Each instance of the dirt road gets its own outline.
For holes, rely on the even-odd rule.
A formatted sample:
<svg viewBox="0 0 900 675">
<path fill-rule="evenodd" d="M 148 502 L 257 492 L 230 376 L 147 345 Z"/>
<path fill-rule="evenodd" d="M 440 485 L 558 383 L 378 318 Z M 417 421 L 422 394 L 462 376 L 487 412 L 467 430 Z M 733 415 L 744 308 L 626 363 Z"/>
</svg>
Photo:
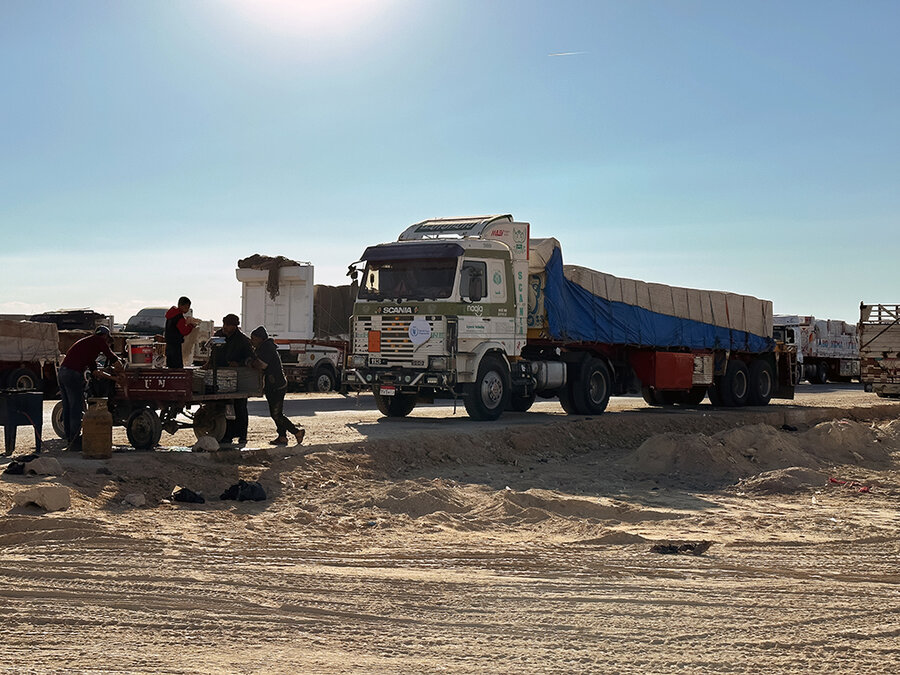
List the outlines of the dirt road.
<svg viewBox="0 0 900 675">
<path fill-rule="evenodd" d="M 62 477 L 4 476 L 0 483 L 0 607 L 5 629 L 0 651 L 1 672 L 187 673 L 356 672 L 731 672 L 897 672 L 900 667 L 900 407 L 841 386 L 763 411 L 651 411 L 639 399 L 615 399 L 610 413 L 596 418 L 568 418 L 555 403 L 540 403 L 535 413 L 508 415 L 497 425 L 474 424 L 443 406 L 417 409 L 409 419 L 381 421 L 365 398 L 351 411 L 339 411 L 336 397 L 292 398 L 287 412 L 307 426 L 313 444 L 301 455 L 296 449 L 213 453 L 117 452 L 110 461 L 90 461 L 52 449 L 66 471 Z M 68 486 L 74 503 L 68 511 L 51 513 L 11 505 L 11 494 L 41 482 Z M 217 496 L 239 478 L 259 481 L 270 498 L 258 503 L 223 501 Z M 663 555 L 649 551 L 655 542 L 714 542 L 704 555 Z M 251 403 L 251 446 L 264 444 L 272 431 L 257 403 Z M 206 504 L 174 504 L 166 498 L 177 483 L 205 493 Z M 125 495 L 139 491 L 148 499 L 143 509 L 122 504 Z"/>
</svg>

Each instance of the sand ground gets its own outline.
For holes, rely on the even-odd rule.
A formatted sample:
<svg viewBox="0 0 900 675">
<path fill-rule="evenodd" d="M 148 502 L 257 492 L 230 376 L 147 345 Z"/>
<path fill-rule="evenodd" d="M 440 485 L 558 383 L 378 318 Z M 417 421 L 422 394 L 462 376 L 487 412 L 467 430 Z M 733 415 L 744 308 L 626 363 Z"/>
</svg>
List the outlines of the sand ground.
<svg viewBox="0 0 900 675">
<path fill-rule="evenodd" d="M 254 402 L 249 449 L 207 453 L 117 451 L 111 460 L 88 460 L 45 444 L 66 470 L 60 477 L 4 476 L 0 479 L 0 610 L 3 621 L 0 672 L 178 673 L 635 672 L 862 672 L 900 672 L 900 407 L 849 388 L 836 388 L 765 410 L 651 410 L 632 398 L 614 401 L 613 412 L 594 418 L 565 417 L 552 402 L 496 426 L 471 423 L 444 407 L 422 408 L 407 420 L 380 421 L 367 402 L 353 404 L 330 397 L 292 397 L 288 410 L 310 429 L 309 445 L 262 451 L 272 426 Z M 70 487 L 73 503 L 68 511 L 52 513 L 12 505 L 11 494 L 44 482 Z M 258 503 L 219 500 L 220 493 L 239 478 L 260 481 L 270 498 Z M 704 555 L 662 555 L 649 550 L 655 542 L 714 542 Z M 176 483 L 204 493 L 206 504 L 179 504 L 167 499 Z M 149 504 L 139 509 L 122 502 L 126 494 L 143 492 Z M 163 440 L 176 447 L 194 440 L 186 430 Z M 30 449 L 21 429 L 18 454 Z"/>
</svg>

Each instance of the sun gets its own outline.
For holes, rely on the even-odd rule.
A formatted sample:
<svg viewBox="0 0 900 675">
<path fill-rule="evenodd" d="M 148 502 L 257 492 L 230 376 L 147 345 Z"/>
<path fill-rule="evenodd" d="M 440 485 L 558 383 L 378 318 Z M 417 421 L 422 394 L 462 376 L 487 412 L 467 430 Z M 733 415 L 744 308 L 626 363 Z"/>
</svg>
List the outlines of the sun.
<svg viewBox="0 0 900 675">
<path fill-rule="evenodd" d="M 353 32 L 363 27 L 394 4 L 393 0 L 226 0 L 226 4 L 238 11 L 241 18 L 270 32 L 313 38 L 339 35 Z"/>
</svg>

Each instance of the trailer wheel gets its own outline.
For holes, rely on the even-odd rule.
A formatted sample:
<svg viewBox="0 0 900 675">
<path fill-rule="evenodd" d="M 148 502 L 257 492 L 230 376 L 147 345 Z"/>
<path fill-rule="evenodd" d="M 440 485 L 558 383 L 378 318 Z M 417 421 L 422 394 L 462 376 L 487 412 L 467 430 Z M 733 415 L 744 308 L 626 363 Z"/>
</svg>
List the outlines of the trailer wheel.
<svg viewBox="0 0 900 675">
<path fill-rule="evenodd" d="M 7 386 L 12 389 L 27 390 L 41 390 L 43 387 L 43 381 L 35 372 L 28 368 L 19 368 L 12 371 L 7 380 Z"/>
<path fill-rule="evenodd" d="M 517 412 L 527 412 L 531 407 L 535 401 L 536 397 L 535 393 L 531 393 L 530 395 L 522 396 L 511 396 L 508 409 Z"/>
<path fill-rule="evenodd" d="M 51 425 L 54 431 L 59 438 L 66 439 L 64 423 L 63 401 L 59 401 L 54 406 L 51 415 Z"/>
<path fill-rule="evenodd" d="M 775 380 L 771 365 L 765 359 L 756 359 L 751 363 L 749 371 L 749 388 L 748 405 L 761 406 L 768 405 L 772 397 L 775 386 Z"/>
<path fill-rule="evenodd" d="M 206 435 L 212 436 L 216 441 L 220 441 L 224 438 L 227 428 L 227 420 L 224 408 L 218 405 L 202 404 L 193 416 L 193 431 L 198 439 Z"/>
<path fill-rule="evenodd" d="M 725 372 L 717 381 L 716 386 L 718 394 L 721 400 L 721 404 L 727 407 L 738 407 L 746 405 L 750 393 L 749 374 L 747 367 L 741 360 L 733 359 L 728 362 Z"/>
<path fill-rule="evenodd" d="M 333 391 L 336 379 L 332 371 L 326 367 L 322 367 L 316 369 L 311 377 L 307 380 L 307 390 L 311 393 L 323 393 Z"/>
<path fill-rule="evenodd" d="M 416 396 L 413 394 L 402 394 L 398 393 L 393 396 L 383 396 L 376 391 L 374 394 L 376 404 L 380 412 L 387 417 L 404 417 L 410 414 L 415 407 L 416 403 Z"/>
<path fill-rule="evenodd" d="M 810 383 L 822 385 L 826 384 L 828 381 L 828 366 L 824 363 L 818 363 L 816 366 L 814 371 L 808 379 Z"/>
<path fill-rule="evenodd" d="M 607 407 L 611 393 L 611 376 L 608 368 L 602 360 L 594 358 L 585 360 L 577 373 L 571 387 L 572 401 L 578 414 L 601 414 Z"/>
<path fill-rule="evenodd" d="M 149 408 L 142 408 L 132 413 L 126 423 L 126 434 L 129 442 L 136 450 L 149 450 L 158 445 L 162 432 L 162 424 L 156 412 Z"/>
<path fill-rule="evenodd" d="M 475 382 L 466 386 L 466 395 L 464 401 L 465 408 L 470 418 L 480 421 L 496 420 L 501 416 L 509 403 L 510 393 L 510 376 L 505 362 L 495 355 L 489 354 L 483 357 L 479 366 Z"/>
</svg>

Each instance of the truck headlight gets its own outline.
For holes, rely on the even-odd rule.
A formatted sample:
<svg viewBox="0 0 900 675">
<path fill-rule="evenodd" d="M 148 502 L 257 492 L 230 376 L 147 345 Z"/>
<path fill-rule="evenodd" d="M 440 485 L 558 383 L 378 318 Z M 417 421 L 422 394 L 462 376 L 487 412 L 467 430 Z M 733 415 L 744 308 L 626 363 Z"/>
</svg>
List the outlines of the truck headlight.
<svg viewBox="0 0 900 675">
<path fill-rule="evenodd" d="M 448 369 L 448 358 L 444 356 L 440 356 L 436 357 L 432 356 L 430 359 L 430 369 L 435 370 L 443 371 Z"/>
<path fill-rule="evenodd" d="M 366 367 L 367 363 L 367 355 L 350 355 L 350 366 L 353 368 L 362 368 Z"/>
</svg>

